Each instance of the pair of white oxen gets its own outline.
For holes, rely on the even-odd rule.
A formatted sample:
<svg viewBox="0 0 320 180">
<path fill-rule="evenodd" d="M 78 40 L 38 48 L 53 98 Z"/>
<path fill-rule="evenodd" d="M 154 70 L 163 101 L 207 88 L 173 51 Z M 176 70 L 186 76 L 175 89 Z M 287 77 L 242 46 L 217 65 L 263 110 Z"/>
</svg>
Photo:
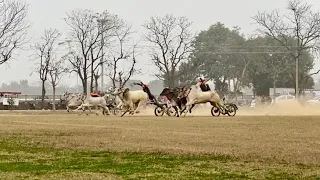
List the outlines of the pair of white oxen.
<svg viewBox="0 0 320 180">
<path fill-rule="evenodd" d="M 82 93 L 71 93 L 65 92 L 62 99 L 66 101 L 66 107 L 68 112 L 72 111 L 76 111 L 82 109 L 82 113 L 81 111 L 80 116 L 87 108 L 91 113 L 91 108 L 94 107 L 98 108 L 96 107 L 102 108 L 104 114 L 105 113 L 110 114 L 110 112 L 107 106 L 107 103 L 105 97 L 92 97 L 90 94 L 86 95 Z M 72 109 L 77 108 L 74 110 Z M 96 114 L 98 114 L 97 111 Z"/>
<path fill-rule="evenodd" d="M 110 111 L 107 105 L 107 101 L 110 100 L 115 104 L 117 109 L 121 109 L 125 110 L 123 115 L 128 112 L 132 114 L 137 113 L 139 108 L 143 104 L 147 104 L 148 100 L 148 94 L 141 90 L 134 91 L 130 91 L 129 88 L 120 88 L 112 89 L 114 88 L 109 88 L 107 93 L 101 97 L 93 97 L 89 94 L 86 95 L 82 93 L 77 94 L 73 93 L 69 93 L 65 92 L 63 96 L 66 103 L 67 111 L 70 112 L 69 110 L 76 111 L 82 109 L 81 115 L 87 108 L 91 112 L 92 107 L 98 108 L 96 107 L 101 108 L 103 113 L 109 115 Z M 114 96 L 114 98 L 110 99 L 111 96 Z M 76 109 L 72 110 L 72 109 L 76 107 Z"/>
<path fill-rule="evenodd" d="M 110 115 L 110 111 L 107 106 L 106 99 L 111 95 L 115 96 L 114 100 L 116 105 L 118 109 L 124 110 L 122 116 L 129 112 L 133 115 L 138 112 L 139 108 L 143 105 L 147 105 L 149 99 L 148 94 L 141 90 L 132 91 L 128 88 L 118 88 L 114 89 L 112 88 L 108 88 L 109 93 L 102 97 L 92 97 L 89 95 L 85 95 L 81 93 L 79 94 L 75 94 L 65 93 L 64 96 L 67 102 L 67 111 L 69 112 L 71 107 L 79 107 L 75 111 L 80 109 L 84 110 L 79 114 L 82 114 L 87 107 L 90 111 L 90 107 L 99 107 L 103 109 L 103 111 Z M 179 94 L 179 97 L 187 97 L 187 101 L 184 117 L 193 105 L 198 104 L 210 103 L 213 107 L 214 106 L 223 111 L 224 110 L 224 106 L 219 96 L 216 92 L 212 91 L 202 92 L 198 84 L 197 85 L 193 85 L 188 88 L 184 88 Z M 178 105 L 173 104 L 174 106 Z"/>
<path fill-rule="evenodd" d="M 188 113 L 193 106 L 194 105 L 200 104 L 204 104 L 209 102 L 211 105 L 212 106 L 217 108 L 220 112 L 225 113 L 225 109 L 226 111 L 224 104 L 221 100 L 220 96 L 214 91 L 207 91 L 203 92 L 200 87 L 200 84 L 198 83 L 195 85 L 191 85 L 191 86 L 187 88 L 185 87 L 181 89 L 178 95 L 178 99 L 183 99 L 181 98 L 186 97 L 187 103 L 186 103 L 184 111 L 180 111 L 182 115 L 182 112 L 186 113 L 184 115 L 185 117 L 187 113 Z"/>
</svg>

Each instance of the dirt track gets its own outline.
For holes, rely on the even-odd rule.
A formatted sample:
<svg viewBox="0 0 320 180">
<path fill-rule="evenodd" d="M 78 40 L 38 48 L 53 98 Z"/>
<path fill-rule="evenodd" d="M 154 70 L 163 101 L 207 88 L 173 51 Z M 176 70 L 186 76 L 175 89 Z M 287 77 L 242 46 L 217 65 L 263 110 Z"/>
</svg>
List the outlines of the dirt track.
<svg viewBox="0 0 320 180">
<path fill-rule="evenodd" d="M 31 138 L 35 141 L 52 145 L 58 147 L 77 149 L 98 150 L 127 151 L 136 151 L 153 152 L 158 151 L 177 154 L 194 153 L 205 153 L 222 154 L 255 159 L 269 159 L 291 161 L 297 163 L 307 163 L 320 164 L 320 132 L 318 128 L 320 127 L 320 116 L 304 116 L 290 117 L 284 116 L 280 117 L 276 116 L 259 116 L 213 117 L 192 117 L 180 118 L 170 117 L 141 116 L 127 117 L 86 115 L 80 116 L 76 114 L 45 114 L 39 115 L 25 114 L 0 114 L 0 134 L 2 137 L 17 136 L 23 138 Z"/>
<path fill-rule="evenodd" d="M 278 103 L 277 105 L 267 106 L 258 107 L 254 109 L 248 108 L 242 108 L 240 107 L 237 113 L 237 116 L 320 116 L 320 105 L 309 106 L 307 105 L 301 105 L 300 103 L 293 101 L 282 103 Z M 60 110 L 55 112 L 48 110 L 18 110 L 13 111 L 0 111 L 0 116 L 4 114 L 60 114 L 68 114 L 66 110 Z M 211 111 L 211 105 L 198 105 L 194 108 L 193 113 L 186 116 L 211 116 L 210 109 Z M 134 115 L 135 116 L 154 116 L 154 110 L 155 106 L 149 106 L 141 108 L 141 113 Z M 73 112 L 70 114 L 77 114 L 77 112 Z"/>
</svg>

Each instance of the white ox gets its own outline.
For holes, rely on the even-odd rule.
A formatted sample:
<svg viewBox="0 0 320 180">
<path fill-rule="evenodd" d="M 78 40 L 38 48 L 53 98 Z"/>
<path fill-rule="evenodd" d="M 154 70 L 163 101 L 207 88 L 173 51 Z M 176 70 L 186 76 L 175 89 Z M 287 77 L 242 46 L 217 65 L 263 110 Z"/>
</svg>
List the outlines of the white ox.
<svg viewBox="0 0 320 180">
<path fill-rule="evenodd" d="M 119 96 L 118 94 L 119 90 L 119 88 L 115 88 L 111 87 L 109 88 L 107 93 L 109 93 L 107 96 L 108 99 L 110 95 L 113 95 L 114 97 L 114 102 L 116 106 L 117 109 L 122 109 L 122 105 L 123 105 L 122 101 Z"/>
<path fill-rule="evenodd" d="M 130 115 L 131 114 L 137 113 L 139 109 L 142 104 L 146 105 L 148 101 L 148 94 L 145 92 L 141 90 L 131 91 L 127 88 L 124 89 L 120 88 L 115 92 L 119 97 L 122 100 L 124 112 L 121 116 L 121 117 L 125 115 L 126 113 L 130 111 Z"/>
<path fill-rule="evenodd" d="M 107 104 L 105 98 L 106 97 L 93 97 L 89 94 L 85 95 L 83 94 L 77 98 L 82 101 L 82 104 L 74 111 L 81 109 L 81 107 L 83 111 L 78 115 L 80 115 L 84 112 L 86 107 L 90 109 L 90 107 L 93 107 L 98 108 L 96 107 L 102 108 L 103 112 L 103 115 L 106 112 L 108 116 L 110 113 L 108 106 L 107 108 Z M 87 114 L 88 116 L 88 113 Z"/>
<path fill-rule="evenodd" d="M 69 113 L 71 109 L 72 111 L 72 108 L 76 108 L 80 106 L 82 103 L 82 101 L 78 99 L 78 98 L 80 94 L 71 93 L 65 92 L 63 95 L 63 100 L 67 101 L 66 102 L 67 113 L 68 111 Z M 89 110 L 91 111 L 90 108 Z"/>
<path fill-rule="evenodd" d="M 209 102 L 211 105 L 216 107 L 221 110 L 224 110 L 223 105 L 221 102 L 220 96 L 217 93 L 213 91 L 202 92 L 198 85 L 193 85 L 189 88 L 185 88 L 179 93 L 178 97 L 179 99 L 185 97 L 187 98 L 186 108 L 184 116 L 189 112 L 189 110 L 193 104 L 203 104 Z"/>
</svg>

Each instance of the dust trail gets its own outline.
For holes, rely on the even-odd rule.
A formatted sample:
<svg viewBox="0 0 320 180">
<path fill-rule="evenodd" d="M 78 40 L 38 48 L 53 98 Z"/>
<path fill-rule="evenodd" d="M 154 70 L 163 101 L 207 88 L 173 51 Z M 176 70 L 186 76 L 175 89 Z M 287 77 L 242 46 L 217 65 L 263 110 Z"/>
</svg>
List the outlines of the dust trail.
<svg viewBox="0 0 320 180">
<path fill-rule="evenodd" d="M 278 102 L 277 104 L 266 106 L 258 107 L 254 109 L 248 109 L 239 110 L 239 115 L 259 115 L 266 116 L 270 115 L 275 116 L 316 116 L 320 115 L 320 105 L 314 105 L 302 104 L 297 101 L 293 100 L 291 101 Z"/>
<path fill-rule="evenodd" d="M 280 102 L 276 104 L 267 106 L 262 106 L 254 108 L 243 107 L 239 107 L 239 109 L 237 112 L 237 116 L 316 116 L 320 115 L 320 105 L 306 105 L 308 104 L 303 105 L 297 101 L 291 100 L 293 101 Z M 208 103 L 204 105 L 196 105 L 192 112 L 193 113 L 188 115 L 197 116 L 211 116 L 210 109 L 211 111 L 211 107 Z M 148 106 L 144 108 L 143 108 L 139 114 L 136 115 L 150 116 L 154 116 L 154 110 L 155 106 Z"/>
<path fill-rule="evenodd" d="M 320 105 L 303 105 L 297 101 L 291 100 L 293 101 L 280 102 L 274 105 L 256 107 L 254 109 L 246 107 L 239 107 L 238 111 L 236 116 L 320 116 Z M 55 112 L 48 110 L 15 110 L 11 111 L 3 110 L 0 113 L 0 119 L 2 115 L 44 115 L 55 114 L 59 115 L 68 114 L 65 110 L 59 110 Z M 204 104 L 202 105 L 196 105 L 193 109 L 191 114 L 188 113 L 187 116 L 211 116 L 211 104 Z M 141 107 L 140 113 L 133 115 L 136 116 L 155 116 L 154 111 L 156 106 L 152 105 L 149 105 L 145 107 Z M 77 114 L 80 112 L 71 112 L 70 114 Z M 168 115 L 163 115 L 166 116 Z"/>
</svg>

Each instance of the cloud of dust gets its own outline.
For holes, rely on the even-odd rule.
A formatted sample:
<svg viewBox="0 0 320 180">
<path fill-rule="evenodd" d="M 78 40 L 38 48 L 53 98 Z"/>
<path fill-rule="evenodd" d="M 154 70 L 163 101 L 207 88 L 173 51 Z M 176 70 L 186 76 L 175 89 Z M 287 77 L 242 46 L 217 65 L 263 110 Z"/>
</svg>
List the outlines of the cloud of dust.
<svg viewBox="0 0 320 180">
<path fill-rule="evenodd" d="M 239 115 L 244 115 L 249 116 L 253 115 L 253 116 L 257 115 L 268 116 L 311 116 L 320 115 L 320 105 L 316 105 L 302 104 L 299 102 L 295 100 L 287 100 L 289 101 L 284 101 L 278 102 L 275 104 L 267 106 L 267 105 L 262 106 L 254 108 L 254 109 L 247 108 L 242 110 L 239 108 Z"/>
<path fill-rule="evenodd" d="M 271 105 L 264 105 L 258 106 L 254 108 L 244 107 L 239 107 L 238 111 L 236 116 L 315 116 L 319 115 L 320 117 L 320 104 L 318 105 L 309 105 L 307 104 L 303 105 L 297 101 L 293 100 L 291 101 L 284 101 Z M 195 116 L 211 116 L 211 108 L 210 104 L 204 104 L 200 105 L 196 105 L 193 110 L 191 114 L 187 113 L 190 115 Z M 140 113 L 136 115 L 150 116 L 154 116 L 154 112 L 155 106 L 149 106 L 141 108 Z"/>
</svg>

